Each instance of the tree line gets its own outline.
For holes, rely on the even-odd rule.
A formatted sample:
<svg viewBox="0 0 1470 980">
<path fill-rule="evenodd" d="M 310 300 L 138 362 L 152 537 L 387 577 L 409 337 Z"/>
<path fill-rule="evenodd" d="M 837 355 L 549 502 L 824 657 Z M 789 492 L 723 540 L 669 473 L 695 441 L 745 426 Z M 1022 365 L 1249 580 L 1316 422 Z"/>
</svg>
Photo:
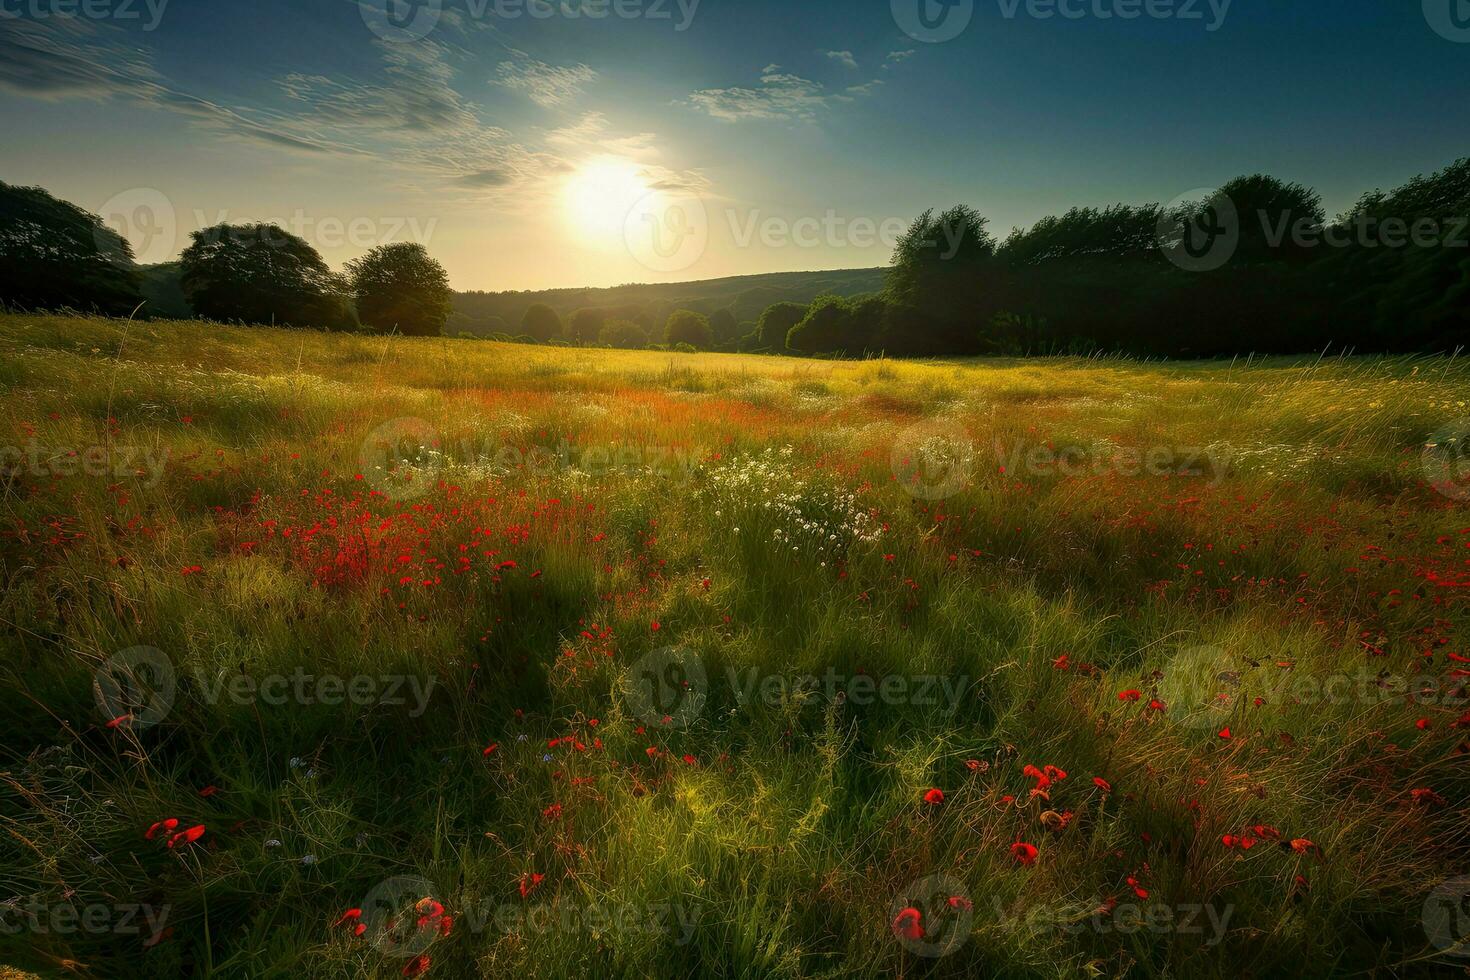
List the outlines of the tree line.
<svg viewBox="0 0 1470 980">
<path fill-rule="evenodd" d="M 1470 336 L 1470 169 L 1469 157 L 1393 190 L 1366 193 L 1351 210 L 1328 221 L 1317 192 L 1261 174 L 1237 178 L 1203 199 L 1179 203 L 1075 208 L 997 240 L 984 216 L 964 205 L 919 216 L 898 243 L 880 293 L 771 304 L 755 321 L 739 322 L 728 308 L 708 315 L 678 308 L 658 317 L 636 306 L 582 308 L 565 318 L 544 302 L 531 305 L 516 325 L 492 315 L 471 320 L 455 312 L 447 274 L 420 244 L 380 245 L 335 274 L 308 242 L 271 224 L 222 225 L 196 231 L 180 259 L 181 290 L 198 316 L 221 321 L 437 336 L 450 332 L 524 343 L 851 356 L 1041 355 L 1109 351 L 1176 357 L 1318 351 L 1329 345 L 1366 352 L 1433 351 L 1457 348 Z M 0 183 L 0 300 L 11 307 L 130 313 L 142 300 L 130 245 L 95 216 L 42 190 Z"/>
</svg>

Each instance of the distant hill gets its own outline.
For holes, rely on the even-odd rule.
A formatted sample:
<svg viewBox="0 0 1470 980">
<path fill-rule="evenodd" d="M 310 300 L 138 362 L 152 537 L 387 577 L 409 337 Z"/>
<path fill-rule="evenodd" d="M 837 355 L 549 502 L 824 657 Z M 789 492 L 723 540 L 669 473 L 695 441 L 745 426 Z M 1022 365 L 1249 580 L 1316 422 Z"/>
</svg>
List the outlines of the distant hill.
<svg viewBox="0 0 1470 980">
<path fill-rule="evenodd" d="M 455 314 L 445 332 L 485 333 L 502 331 L 516 333 L 527 309 L 534 304 L 545 304 L 558 312 L 564 320 L 577 310 L 587 308 L 604 309 L 617 318 L 648 321 L 660 325 L 674 309 L 688 309 L 707 314 L 729 308 L 738 322 L 753 321 L 771 304 L 785 301 L 807 303 L 823 294 L 851 296 L 882 291 L 886 269 L 882 268 L 760 274 L 672 284 L 630 284 L 605 288 L 566 288 L 537 291 L 469 292 L 455 293 Z"/>
<path fill-rule="evenodd" d="M 537 291 L 457 292 L 454 297 L 455 310 L 445 333 L 519 333 L 523 315 L 532 304 L 542 303 L 556 310 L 565 321 L 576 310 L 587 308 L 606 309 L 610 316 L 662 325 L 671 311 L 682 308 L 708 314 L 728 307 L 739 321 L 754 321 L 770 305 L 784 301 L 807 303 L 823 294 L 850 296 L 882 291 L 886 268 L 761 274 L 672 284 L 630 284 L 604 288 L 565 288 Z M 148 316 L 185 319 L 194 316 L 179 284 L 180 266 L 175 262 L 141 267 L 143 294 L 148 301 L 145 311 Z"/>
</svg>

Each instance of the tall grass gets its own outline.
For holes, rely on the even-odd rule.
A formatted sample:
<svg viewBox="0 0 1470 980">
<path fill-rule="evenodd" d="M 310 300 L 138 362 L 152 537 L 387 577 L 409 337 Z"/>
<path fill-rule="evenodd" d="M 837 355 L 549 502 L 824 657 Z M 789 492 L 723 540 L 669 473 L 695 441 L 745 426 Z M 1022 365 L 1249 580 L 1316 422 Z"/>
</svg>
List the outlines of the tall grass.
<svg viewBox="0 0 1470 980">
<path fill-rule="evenodd" d="M 1452 962 L 1425 902 L 1467 862 L 1462 676 L 1467 526 L 1461 502 L 1430 487 L 1423 456 L 1470 411 L 1470 370 L 1446 359 L 1313 359 L 1189 365 L 1100 360 L 832 363 L 727 355 L 676 355 L 14 315 L 0 317 L 3 492 L 0 908 L 10 898 L 0 960 L 38 972 L 107 975 L 398 976 L 420 951 L 443 976 L 1307 976 L 1428 973 Z M 153 647 L 176 675 L 166 710 L 113 725 L 99 687 L 123 650 Z M 320 678 L 360 679 L 370 696 L 322 704 Z M 166 817 L 207 831 L 172 848 L 145 833 Z M 57 924 L 61 908 L 101 908 L 95 929 Z M 895 912 L 921 908 L 924 938 L 896 935 Z M 423 892 L 445 908 L 419 932 L 411 921 Z M 1037 796 L 1027 766 L 1065 771 Z M 371 923 L 359 938 L 339 916 L 360 906 Z M 248 687 L 272 676 L 288 679 L 281 699 Z M 410 453 L 378 453 L 384 425 Z M 120 922 L 133 906 L 154 910 L 153 921 Z"/>
</svg>

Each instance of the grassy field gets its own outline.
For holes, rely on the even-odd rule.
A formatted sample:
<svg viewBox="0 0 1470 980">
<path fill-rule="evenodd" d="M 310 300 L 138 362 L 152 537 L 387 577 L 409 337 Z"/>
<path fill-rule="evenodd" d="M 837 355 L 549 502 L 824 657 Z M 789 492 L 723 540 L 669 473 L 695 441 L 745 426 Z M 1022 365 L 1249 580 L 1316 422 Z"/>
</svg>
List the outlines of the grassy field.
<svg viewBox="0 0 1470 980">
<path fill-rule="evenodd" d="M 942 977 L 1427 975 L 1455 963 L 1468 880 L 1465 637 L 1470 537 L 1454 439 L 1470 410 L 1470 365 L 1446 359 L 1147 364 L 1126 361 L 842 362 L 582 350 L 31 316 L 0 316 L 2 485 L 0 962 L 43 973 L 129 976 Z"/>
</svg>

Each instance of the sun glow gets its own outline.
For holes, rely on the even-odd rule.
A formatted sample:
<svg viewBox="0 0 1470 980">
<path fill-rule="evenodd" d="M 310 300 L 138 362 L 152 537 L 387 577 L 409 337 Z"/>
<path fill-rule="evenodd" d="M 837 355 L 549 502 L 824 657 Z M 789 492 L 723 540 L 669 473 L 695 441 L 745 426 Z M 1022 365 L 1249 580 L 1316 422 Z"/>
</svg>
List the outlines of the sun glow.
<svg viewBox="0 0 1470 980">
<path fill-rule="evenodd" d="M 650 196 L 657 193 L 650 185 L 642 168 L 632 161 L 620 157 L 603 156 L 587 162 L 567 180 L 564 197 L 567 219 L 578 235 L 588 244 L 606 247 L 621 247 L 624 241 L 624 229 L 630 213 Z"/>
</svg>

